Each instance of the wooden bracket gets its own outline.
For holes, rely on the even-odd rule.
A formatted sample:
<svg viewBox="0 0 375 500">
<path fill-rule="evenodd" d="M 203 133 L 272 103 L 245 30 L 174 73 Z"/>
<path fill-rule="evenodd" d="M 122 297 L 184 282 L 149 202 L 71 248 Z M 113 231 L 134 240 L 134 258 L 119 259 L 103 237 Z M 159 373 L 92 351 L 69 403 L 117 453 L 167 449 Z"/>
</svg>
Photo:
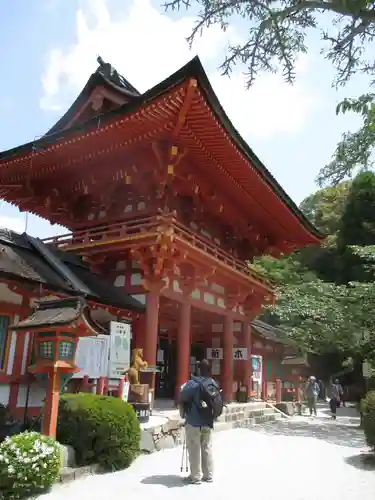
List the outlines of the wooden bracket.
<svg viewBox="0 0 375 500">
<path fill-rule="evenodd" d="M 172 139 L 176 138 L 179 134 L 184 124 L 185 124 L 186 118 L 196 93 L 197 85 L 197 80 L 193 78 L 190 78 L 187 84 L 187 88 L 185 92 L 185 98 L 178 115 L 177 122 L 173 130 L 172 135 Z"/>
<path fill-rule="evenodd" d="M 251 290 L 247 289 L 248 290 L 244 290 L 240 287 L 236 287 L 235 289 L 231 290 L 229 290 L 226 296 L 225 301 L 226 308 L 230 310 L 240 305 L 243 305 L 251 293 Z"/>
</svg>

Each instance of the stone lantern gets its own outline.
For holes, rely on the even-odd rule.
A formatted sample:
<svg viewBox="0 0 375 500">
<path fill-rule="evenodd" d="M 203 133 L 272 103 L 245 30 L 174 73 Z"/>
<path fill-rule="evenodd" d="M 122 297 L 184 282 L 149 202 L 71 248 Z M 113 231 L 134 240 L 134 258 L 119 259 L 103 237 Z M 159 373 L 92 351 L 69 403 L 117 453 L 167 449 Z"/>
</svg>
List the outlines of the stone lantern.
<svg viewBox="0 0 375 500">
<path fill-rule="evenodd" d="M 29 331 L 34 335 L 34 343 L 32 361 L 33 365 L 29 366 L 28 371 L 34 374 L 37 380 L 46 387 L 46 395 L 43 416 L 42 433 L 54 438 L 56 434 L 57 418 L 60 392 L 75 372 L 80 371 L 75 362 L 75 358 L 78 341 L 80 337 L 97 335 L 100 329 L 90 317 L 86 301 L 82 297 L 39 302 L 33 314 L 16 325 L 10 327 L 19 333 Z"/>
</svg>

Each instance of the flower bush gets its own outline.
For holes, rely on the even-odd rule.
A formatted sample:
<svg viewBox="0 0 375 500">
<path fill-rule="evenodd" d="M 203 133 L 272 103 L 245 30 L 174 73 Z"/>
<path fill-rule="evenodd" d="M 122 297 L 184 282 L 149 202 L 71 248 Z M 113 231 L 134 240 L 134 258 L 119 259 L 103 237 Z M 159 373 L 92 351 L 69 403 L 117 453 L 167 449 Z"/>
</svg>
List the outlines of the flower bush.
<svg viewBox="0 0 375 500">
<path fill-rule="evenodd" d="M 0 500 L 9 500 L 18 499 L 41 493 L 52 485 L 56 480 L 59 473 L 61 461 L 61 449 L 59 443 L 52 439 L 35 432 L 23 432 L 23 433 L 7 438 L 0 444 Z"/>
</svg>

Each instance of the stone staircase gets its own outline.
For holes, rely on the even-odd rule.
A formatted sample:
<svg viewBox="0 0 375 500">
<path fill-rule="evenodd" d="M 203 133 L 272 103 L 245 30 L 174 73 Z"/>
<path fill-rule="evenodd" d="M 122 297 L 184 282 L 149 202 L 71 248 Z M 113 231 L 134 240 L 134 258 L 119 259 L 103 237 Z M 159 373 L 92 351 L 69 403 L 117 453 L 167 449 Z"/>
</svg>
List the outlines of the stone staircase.
<svg viewBox="0 0 375 500">
<path fill-rule="evenodd" d="M 255 402 L 253 403 L 233 403 L 224 408 L 223 414 L 219 418 L 215 425 L 215 432 L 239 428 L 247 428 L 267 422 L 275 421 L 284 417 L 276 410 L 263 402 Z"/>
<path fill-rule="evenodd" d="M 170 410 L 154 411 L 149 423 L 141 426 L 141 450 L 148 453 L 178 446 L 182 444 L 184 437 L 183 427 L 184 423 L 177 410 Z M 263 402 L 254 402 L 252 403 L 232 403 L 224 408 L 223 414 L 219 418 L 215 424 L 214 431 L 218 432 L 238 428 L 247 428 L 267 422 L 275 421 L 283 417 L 278 411 Z"/>
</svg>

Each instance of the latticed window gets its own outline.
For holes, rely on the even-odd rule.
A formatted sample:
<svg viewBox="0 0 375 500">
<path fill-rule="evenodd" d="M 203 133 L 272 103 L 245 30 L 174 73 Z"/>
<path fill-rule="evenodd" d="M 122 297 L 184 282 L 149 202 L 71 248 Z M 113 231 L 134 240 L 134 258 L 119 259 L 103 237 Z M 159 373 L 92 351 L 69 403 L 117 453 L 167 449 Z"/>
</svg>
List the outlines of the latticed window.
<svg viewBox="0 0 375 500">
<path fill-rule="evenodd" d="M 6 348 L 8 332 L 8 327 L 10 323 L 10 319 L 9 316 L 1 315 L 0 316 L 0 369 L 4 369 L 5 360 Z"/>
</svg>

